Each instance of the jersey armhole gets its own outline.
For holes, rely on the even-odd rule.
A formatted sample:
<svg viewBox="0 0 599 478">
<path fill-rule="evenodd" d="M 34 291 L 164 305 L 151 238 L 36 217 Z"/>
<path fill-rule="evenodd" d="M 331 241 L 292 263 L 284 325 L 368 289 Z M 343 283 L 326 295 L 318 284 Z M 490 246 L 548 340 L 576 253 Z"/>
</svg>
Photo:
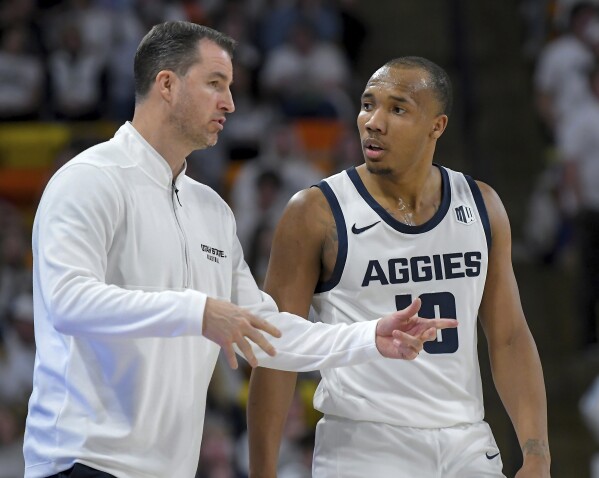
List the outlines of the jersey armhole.
<svg viewBox="0 0 599 478">
<path fill-rule="evenodd" d="M 340 281 L 345 265 L 347 257 L 348 244 L 346 223 L 340 206 L 338 200 L 330 186 L 325 180 L 314 186 L 320 189 L 324 195 L 332 211 L 337 230 L 338 240 L 338 248 L 336 260 L 332 275 L 328 280 L 323 282 L 319 281 L 316 285 L 315 289 L 315 293 L 320 293 L 332 290 Z"/>
<path fill-rule="evenodd" d="M 488 252 L 490 252 L 492 244 L 492 238 L 490 222 L 487 211 L 482 194 L 478 185 L 471 176 L 463 174 L 469 186 L 477 208 L 479 215 L 481 219 L 484 230 L 488 248 Z"/>
</svg>

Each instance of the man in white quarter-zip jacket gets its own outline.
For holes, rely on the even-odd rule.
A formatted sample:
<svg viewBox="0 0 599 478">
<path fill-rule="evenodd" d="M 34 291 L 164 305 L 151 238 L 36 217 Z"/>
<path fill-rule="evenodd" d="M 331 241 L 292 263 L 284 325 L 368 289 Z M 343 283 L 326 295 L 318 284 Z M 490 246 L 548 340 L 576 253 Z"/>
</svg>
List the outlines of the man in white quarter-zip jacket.
<svg viewBox="0 0 599 478">
<path fill-rule="evenodd" d="M 47 185 L 36 215 L 33 233 L 35 324 L 37 354 L 24 442 L 25 478 L 52 477 L 191 478 L 195 475 L 202 433 L 206 392 L 221 346 L 232 368 L 237 366 L 235 348 L 252 364 L 294 371 L 346 366 L 384 357 L 414 360 L 426 341 L 436 338 L 436 329 L 455 327 L 456 320 L 418 318 L 419 300 L 395 314 L 349 326 L 311 323 L 295 315 L 279 313 L 273 300 L 258 289 L 244 261 L 235 230 L 235 220 L 228 206 L 215 192 L 185 176 L 185 157 L 193 150 L 213 146 L 234 106 L 230 91 L 234 41 L 214 30 L 187 22 L 170 22 L 155 26 L 142 41 L 135 57 L 136 107 L 133 121 L 122 126 L 111 140 L 88 149 L 61 168 Z"/>
</svg>

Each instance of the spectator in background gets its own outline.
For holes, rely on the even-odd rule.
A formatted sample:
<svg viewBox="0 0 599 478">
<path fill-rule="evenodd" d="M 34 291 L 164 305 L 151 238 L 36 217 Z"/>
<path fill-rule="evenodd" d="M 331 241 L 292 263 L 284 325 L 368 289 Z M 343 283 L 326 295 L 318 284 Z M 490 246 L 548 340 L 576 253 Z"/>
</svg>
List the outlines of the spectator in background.
<svg viewBox="0 0 599 478">
<path fill-rule="evenodd" d="M 240 64 L 253 71 L 257 69 L 262 60 L 261 53 L 255 43 L 255 24 L 252 17 L 250 4 L 244 0 L 228 0 L 215 18 L 216 28 L 231 37 L 236 39 L 238 46 L 236 51 L 235 64 Z"/>
<path fill-rule="evenodd" d="M 354 132 L 345 127 L 334 145 L 332 152 L 332 172 L 339 172 L 349 168 L 358 166 L 363 162 L 362 147 L 358 136 L 354 134 Z"/>
<path fill-rule="evenodd" d="M 6 229 L 0 231 L 0 332 L 3 327 L 4 317 L 8 316 L 12 301 L 23 293 L 31 291 L 31 271 L 27 264 L 27 253 L 31 243 L 27 240 L 21 223 L 16 221 L 10 221 Z"/>
<path fill-rule="evenodd" d="M 586 101 L 590 95 L 587 78 L 587 74 L 593 66 L 595 59 L 592 46 L 599 43 L 599 22 L 596 7 L 590 2 L 576 2 L 571 8 L 567 31 L 557 38 L 546 45 L 541 52 L 534 76 L 534 86 L 537 110 L 540 117 L 551 137 L 555 137 L 561 123 L 570 112 L 574 111 Z"/>
<path fill-rule="evenodd" d="M 182 5 L 175 2 L 167 2 L 152 0 L 134 0 L 135 4 L 135 10 L 143 24 L 145 30 L 149 29 L 154 25 L 166 21 L 172 21 L 185 20 L 187 17 L 187 13 Z"/>
<path fill-rule="evenodd" d="M 102 7 L 98 1 L 94 0 L 67 0 L 65 3 L 65 9 L 61 15 L 60 22 L 65 22 L 66 25 L 77 25 L 81 39 L 83 50 L 92 54 L 102 57 L 103 61 L 107 61 L 108 57 L 114 53 L 113 46 L 114 28 L 119 23 L 115 23 L 116 17 L 111 10 Z"/>
<path fill-rule="evenodd" d="M 237 234 L 245 251 L 249 252 L 252 238 L 260 224 L 266 222 L 271 223 L 278 220 L 287 202 L 293 194 L 302 189 L 317 183 L 324 175 L 309 163 L 292 123 L 283 123 L 274 128 L 270 135 L 266 135 L 260 148 L 260 155 L 254 160 L 247 162 L 240 171 L 233 186 L 231 193 L 231 205 L 237 219 Z M 267 171 L 276 171 L 281 182 L 277 195 L 260 204 L 259 183 L 258 178 Z"/>
<path fill-rule="evenodd" d="M 8 312 L 8 326 L 2 337 L 2 345 L 3 351 L 0 360 L 0 403 L 7 405 L 20 414 L 20 423 L 23 423 L 26 415 L 26 406 L 32 387 L 32 380 L 35 355 L 35 346 L 33 320 L 33 299 L 30 291 L 18 295 L 11 302 Z"/>
<path fill-rule="evenodd" d="M 571 115 L 576 113 L 591 97 L 587 75 L 595 63 L 595 52 L 599 43 L 599 18 L 595 4 L 590 1 L 574 0 L 571 4 L 557 9 L 554 16 L 554 20 L 564 33 L 542 47 L 534 73 L 533 84 L 537 113 L 541 121 L 548 145 L 547 152 L 547 165 L 536 180 L 529 203 L 525 228 L 525 254 L 545 264 L 553 265 L 567 261 L 573 227 L 570 216 L 564 213 L 564 194 L 560 195 L 562 170 L 562 163 L 554 160 L 559 156 L 559 138 Z"/>
<path fill-rule="evenodd" d="M 583 349 L 590 350 L 597 354 L 599 309 L 599 186 L 599 112 L 599 67 L 596 65 L 587 77 L 592 95 L 588 100 L 569 116 L 560 136 L 558 144 L 563 162 L 564 180 L 561 193 L 574 201 L 568 213 L 574 213 L 577 219 L 575 240 L 580 257 L 579 267 L 579 278 L 576 289 L 578 293 L 576 302 L 580 308 L 577 315 L 581 318 L 580 344 Z"/>
<path fill-rule="evenodd" d="M 207 414 L 205 419 L 204 432 L 200 453 L 200 457 L 198 471 L 195 478 L 243 478 L 243 475 L 237 472 L 234 461 L 235 438 L 226 418 L 216 414 Z"/>
<path fill-rule="evenodd" d="M 339 8 L 339 13 L 341 20 L 341 43 L 352 68 L 357 68 L 360 60 L 363 46 L 368 34 L 368 28 L 366 24 L 362 19 L 361 15 L 356 10 L 357 0 L 338 0 Z"/>
<path fill-rule="evenodd" d="M 265 131 L 276 129 L 275 124 L 277 119 L 273 107 L 260 99 L 258 95 L 251 68 L 234 60 L 235 81 L 230 88 L 235 99 L 236 112 L 227 121 L 227 126 L 221 134 L 220 142 L 225 146 L 230 160 L 251 160 L 258 156 L 265 141 L 272 141 L 271 135 L 264 135 Z"/>
<path fill-rule="evenodd" d="M 114 27 L 112 31 L 112 44 L 111 53 L 108 58 L 108 78 L 109 118 L 116 121 L 123 122 L 132 118 L 134 109 L 134 78 L 131 66 L 133 63 L 136 49 L 144 34 L 143 24 L 133 10 L 124 7 L 114 15 Z"/>
<path fill-rule="evenodd" d="M 35 348 L 33 322 L 33 305 L 31 293 L 17 295 L 12 302 L 6 315 L 7 321 L 7 327 L 0 339 L 0 478 L 13 478 L 24 475 L 24 467 L 22 453 L 24 423 L 27 409 L 27 403 L 32 387 L 32 380 L 35 355 Z"/>
<path fill-rule="evenodd" d="M 265 169 L 256 179 L 256 205 L 258 212 L 258 216 L 256 221 L 252 227 L 252 231 L 249 241 L 247 253 L 247 263 L 259 287 L 262 287 L 266 273 L 274 231 L 278 217 L 274 218 L 272 212 L 275 209 L 281 194 L 282 182 L 280 175 L 274 170 Z"/>
<path fill-rule="evenodd" d="M 39 57 L 32 53 L 29 48 L 30 38 L 30 30 L 20 24 L 8 26 L 2 33 L 0 48 L 0 120 L 38 120 L 44 89 L 45 76 L 43 63 Z"/>
<path fill-rule="evenodd" d="M 349 83 L 350 75 L 346 60 L 340 49 L 334 43 L 319 39 L 313 24 L 303 17 L 292 25 L 287 41 L 267 54 L 260 79 L 262 89 L 265 94 L 272 97 L 279 105 L 283 114 L 289 118 L 307 117 L 346 118 L 353 111 L 346 90 Z"/>
<path fill-rule="evenodd" d="M 327 0 L 270 0 L 269 5 L 264 8 L 264 13 L 259 30 L 258 44 L 263 51 L 268 52 L 283 45 L 287 41 L 289 32 L 297 22 L 303 19 L 309 20 L 313 26 L 317 37 L 323 41 L 334 42 L 340 39 L 341 29 L 341 18 L 337 9 L 332 7 Z"/>
<path fill-rule="evenodd" d="M 104 54 L 99 54 L 92 49 L 86 48 L 81 33 L 81 26 L 76 23 L 66 23 L 60 33 L 61 42 L 59 47 L 51 53 L 49 64 L 49 70 L 52 89 L 52 107 L 54 116 L 61 120 L 95 120 L 101 118 L 104 95 L 103 91 L 105 68 Z"/>
</svg>

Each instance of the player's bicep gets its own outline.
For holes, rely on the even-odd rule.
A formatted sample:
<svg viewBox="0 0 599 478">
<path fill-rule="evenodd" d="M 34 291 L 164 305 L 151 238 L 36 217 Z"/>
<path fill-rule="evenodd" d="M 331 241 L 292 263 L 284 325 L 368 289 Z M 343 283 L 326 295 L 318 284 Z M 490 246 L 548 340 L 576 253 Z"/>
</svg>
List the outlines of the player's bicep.
<svg viewBox="0 0 599 478">
<path fill-rule="evenodd" d="M 269 264 L 264 287 L 265 291 L 275 300 L 280 310 L 307 317 L 313 293 L 320 274 L 321 254 L 323 239 L 329 219 L 326 215 L 326 210 L 323 206 L 326 200 L 318 188 L 312 188 L 297 193 L 290 201 L 276 229 L 273 240 Z"/>
<path fill-rule="evenodd" d="M 483 182 L 479 184 L 489 216 L 492 234 L 492 245 L 489 255 L 489 263 L 484 292 L 479 312 L 481 323 L 489 342 L 509 342 L 514 335 L 525 323 L 516 280 L 513 269 L 511 258 L 511 232 L 508 216 L 502 203 L 495 191 Z"/>
</svg>

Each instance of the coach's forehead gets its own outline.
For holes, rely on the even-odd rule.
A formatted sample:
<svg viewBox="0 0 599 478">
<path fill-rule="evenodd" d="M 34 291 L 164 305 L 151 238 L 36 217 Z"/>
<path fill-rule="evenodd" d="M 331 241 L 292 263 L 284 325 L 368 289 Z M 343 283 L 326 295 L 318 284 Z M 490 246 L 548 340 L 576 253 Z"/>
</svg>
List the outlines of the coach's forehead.
<svg viewBox="0 0 599 478">
<path fill-rule="evenodd" d="M 421 68 L 417 67 L 403 66 L 391 66 L 385 65 L 377 70 L 371 77 L 366 85 L 366 89 L 372 88 L 394 90 L 402 91 L 413 94 L 431 87 L 431 81 L 427 72 Z"/>
</svg>

